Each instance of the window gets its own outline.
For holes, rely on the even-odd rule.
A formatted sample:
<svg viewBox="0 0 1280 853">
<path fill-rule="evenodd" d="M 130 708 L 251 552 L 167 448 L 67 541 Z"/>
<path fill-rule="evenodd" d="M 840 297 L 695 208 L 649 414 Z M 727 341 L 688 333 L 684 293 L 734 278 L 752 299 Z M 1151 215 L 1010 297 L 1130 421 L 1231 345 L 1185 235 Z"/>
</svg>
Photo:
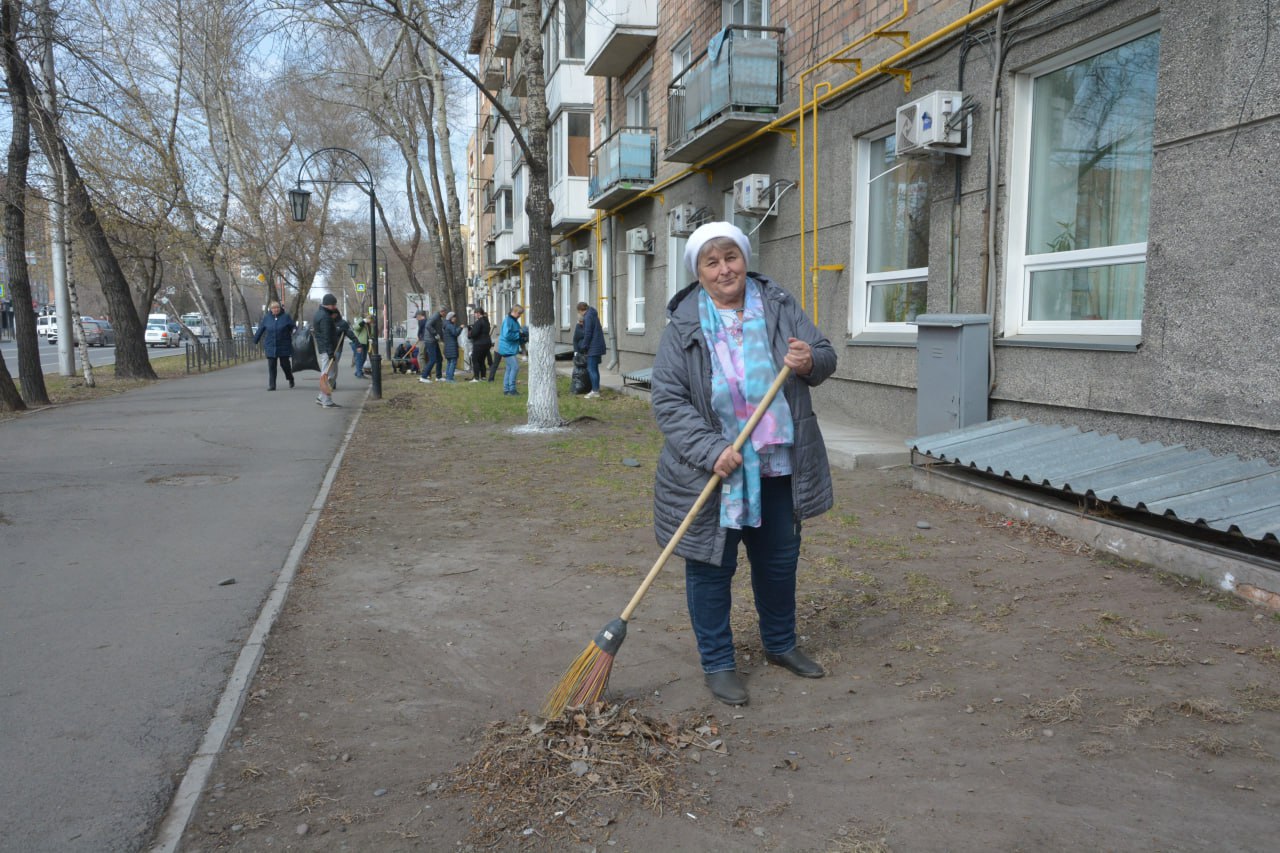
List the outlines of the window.
<svg viewBox="0 0 1280 853">
<path fill-rule="evenodd" d="M 693 281 L 685 265 L 684 254 L 688 241 L 686 237 L 669 236 L 667 250 L 667 270 L 666 297 L 663 308 L 663 314 L 665 318 L 665 307 L 680 289 Z"/>
<path fill-rule="evenodd" d="M 591 112 L 569 112 L 566 117 L 567 131 L 567 173 L 569 177 L 589 178 L 590 135 Z"/>
<path fill-rule="evenodd" d="M 626 125 L 633 127 L 644 128 L 649 126 L 650 117 L 649 92 L 651 76 L 648 72 L 635 76 L 627 85 L 624 93 L 626 105 Z"/>
<path fill-rule="evenodd" d="M 1159 43 L 1155 21 L 1148 21 L 1055 59 L 1054 64 L 1025 72 L 1017 78 L 1010 192 L 1010 227 L 1006 290 L 1005 334 L 1137 335 L 1141 333 Z"/>
<path fill-rule="evenodd" d="M 611 266 L 611 253 L 610 242 L 606 239 L 601 241 L 597 261 L 599 268 L 597 273 L 600 284 L 600 302 L 598 306 L 602 327 L 607 330 L 610 325 L 613 308 L 612 304 L 613 292 Z"/>
<path fill-rule="evenodd" d="M 628 301 L 627 322 L 628 331 L 641 332 L 645 329 L 645 293 L 644 288 L 645 266 L 644 262 L 645 256 L 640 254 L 627 254 Z"/>
<path fill-rule="evenodd" d="M 760 224 L 760 219 L 754 216 L 736 211 L 735 207 L 733 190 L 729 189 L 724 195 L 725 220 L 737 226 L 747 235 L 751 253 L 749 268 L 757 271 L 761 269 L 759 258 L 759 242 L 757 234 L 757 229 Z"/>
<path fill-rule="evenodd" d="M 563 174 L 563 123 L 557 119 L 550 122 L 548 145 L 548 176 L 549 186 L 554 186 L 561 182 Z"/>
<path fill-rule="evenodd" d="M 574 313 L 571 308 L 571 277 L 567 274 L 560 274 L 556 280 L 556 287 L 559 296 L 560 318 L 560 328 L 567 331 L 571 325 L 571 317 Z"/>
<path fill-rule="evenodd" d="M 722 0 L 722 19 L 725 26 L 736 24 L 756 26 L 767 26 L 769 21 L 769 5 L 768 0 Z"/>
<path fill-rule="evenodd" d="M 585 55 L 585 38 L 586 0 L 564 0 L 564 57 L 568 59 L 584 60 Z"/>
<path fill-rule="evenodd" d="M 590 291 L 590 278 L 591 274 L 589 270 L 580 270 L 576 272 L 577 284 L 577 301 L 591 304 Z"/>
<path fill-rule="evenodd" d="M 672 80 L 676 78 L 692 63 L 692 32 L 690 31 L 679 40 L 671 50 Z"/>
<path fill-rule="evenodd" d="M 497 214 L 496 219 L 497 232 L 510 232 L 512 228 L 513 218 L 512 193 L 509 188 L 505 188 L 499 191 L 499 198 L 496 207 Z"/>
<path fill-rule="evenodd" d="M 915 327 L 907 324 L 926 308 L 929 242 L 929 160 L 908 159 L 896 160 L 893 135 L 858 140 L 855 209 L 866 213 L 855 221 L 854 250 L 854 289 L 850 301 L 850 332 L 855 336 L 866 332 L 914 333 Z"/>
</svg>

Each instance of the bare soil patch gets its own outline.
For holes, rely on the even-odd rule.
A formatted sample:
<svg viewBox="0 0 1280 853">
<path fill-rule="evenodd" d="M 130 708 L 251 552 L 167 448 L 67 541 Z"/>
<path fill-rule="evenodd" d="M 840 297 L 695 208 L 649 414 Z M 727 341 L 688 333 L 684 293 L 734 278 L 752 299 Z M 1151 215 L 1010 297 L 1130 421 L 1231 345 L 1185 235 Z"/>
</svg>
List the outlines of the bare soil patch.
<svg viewBox="0 0 1280 853">
<path fill-rule="evenodd" d="M 602 706 L 546 722 L 534 717 L 545 695 L 600 628 L 619 613 L 658 554 L 651 527 L 652 473 L 660 443 L 645 401 L 611 395 L 597 402 L 561 398 L 570 429 L 552 434 L 512 433 L 524 418 L 520 400 L 502 397 L 498 384 L 420 385 L 410 378 L 387 377 L 383 401 L 369 403 L 239 723 L 185 835 L 184 850 L 409 850 L 856 851 L 1093 849 L 1151 851 L 1271 849 L 1280 787 L 1280 620 L 1266 611 L 1169 573 L 1114 562 L 1047 530 L 909 489 L 908 471 L 835 471 L 837 507 L 805 527 L 799 610 L 804 644 L 830 671 L 825 680 L 801 680 L 764 662 L 744 571 L 733 622 L 752 703 L 740 709 L 719 705 L 704 688 L 684 605 L 682 560 L 668 565 L 632 619 Z"/>
</svg>

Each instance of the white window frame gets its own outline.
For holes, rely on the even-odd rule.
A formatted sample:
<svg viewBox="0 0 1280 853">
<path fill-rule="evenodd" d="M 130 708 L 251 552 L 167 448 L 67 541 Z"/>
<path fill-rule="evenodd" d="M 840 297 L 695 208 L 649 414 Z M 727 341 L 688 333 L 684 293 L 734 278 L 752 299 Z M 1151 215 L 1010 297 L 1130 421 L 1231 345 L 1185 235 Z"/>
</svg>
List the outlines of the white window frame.
<svg viewBox="0 0 1280 853">
<path fill-rule="evenodd" d="M 870 305 L 870 287 L 882 283 L 908 284 L 928 281 L 929 266 L 872 273 L 867 271 L 870 221 L 869 210 L 871 181 L 884 175 L 872 175 L 871 145 L 892 135 L 891 130 L 858 138 L 855 143 L 855 182 L 853 228 L 853 289 L 850 300 L 849 330 L 852 337 L 872 333 L 916 336 L 917 326 L 907 322 L 872 322 L 869 317 Z"/>
<path fill-rule="evenodd" d="M 724 26 L 734 25 L 734 7 L 742 7 L 744 14 L 744 19 L 748 0 L 722 0 L 722 22 Z M 745 25 L 768 26 L 770 18 L 770 0 L 760 0 L 760 21 L 752 21 L 744 20 L 736 23 Z"/>
<path fill-rule="evenodd" d="M 575 273 L 577 285 L 577 301 L 591 304 L 590 289 L 591 271 L 586 269 L 579 270 Z"/>
<path fill-rule="evenodd" d="M 1034 255 L 1025 253 L 1031 159 L 1032 103 L 1035 79 L 1160 30 L 1160 16 L 1152 16 L 1024 69 L 1016 76 L 1014 84 L 1014 120 L 1010 144 L 1011 156 L 1004 292 L 1005 310 L 999 324 L 1004 337 L 1020 335 L 1121 336 L 1141 336 L 1142 320 L 1031 321 L 1026 318 L 1031 277 L 1035 272 L 1101 265 L 1118 265 L 1146 261 L 1147 242 Z"/>
<path fill-rule="evenodd" d="M 664 322 L 669 322 L 669 318 L 666 318 L 666 307 L 683 285 L 688 284 L 683 275 L 686 271 L 684 263 L 684 253 L 689 238 L 669 235 L 667 247 L 667 270 L 666 293 L 663 309 Z"/>
<path fill-rule="evenodd" d="M 630 252 L 627 256 L 627 331 L 634 333 L 643 333 L 645 329 L 645 255 Z"/>
<path fill-rule="evenodd" d="M 571 278 L 569 274 L 559 274 L 556 285 L 558 290 L 560 311 L 560 330 L 568 330 L 571 325 L 570 317 L 572 316 L 571 303 Z"/>
<path fill-rule="evenodd" d="M 612 304 L 613 294 L 611 275 L 611 250 L 609 241 L 605 239 L 601 241 L 597 261 L 599 266 L 598 275 L 598 280 L 600 284 L 600 303 L 598 307 L 602 328 L 609 330 L 613 308 Z"/>
<path fill-rule="evenodd" d="M 625 116 L 625 126 L 642 127 L 648 127 L 650 122 L 652 105 L 650 101 L 650 91 L 652 62 L 650 59 L 644 67 L 630 79 L 624 88 Z"/>
<path fill-rule="evenodd" d="M 670 52 L 672 72 L 670 76 L 673 80 L 692 64 L 693 51 L 692 46 L 692 30 L 690 29 L 679 39 L 675 43 Z"/>
</svg>

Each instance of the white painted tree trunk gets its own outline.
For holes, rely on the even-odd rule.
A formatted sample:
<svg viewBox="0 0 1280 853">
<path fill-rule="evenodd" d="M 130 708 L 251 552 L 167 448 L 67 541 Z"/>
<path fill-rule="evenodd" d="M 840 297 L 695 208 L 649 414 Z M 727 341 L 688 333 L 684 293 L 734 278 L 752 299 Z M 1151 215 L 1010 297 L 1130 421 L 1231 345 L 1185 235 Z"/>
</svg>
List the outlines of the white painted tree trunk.
<svg viewBox="0 0 1280 853">
<path fill-rule="evenodd" d="M 565 425 L 559 414 L 555 365 L 554 361 L 555 343 L 553 328 L 549 326 L 531 326 L 528 347 L 529 357 L 527 386 L 528 390 L 527 410 L 529 427 L 537 429 L 555 428 Z"/>
</svg>

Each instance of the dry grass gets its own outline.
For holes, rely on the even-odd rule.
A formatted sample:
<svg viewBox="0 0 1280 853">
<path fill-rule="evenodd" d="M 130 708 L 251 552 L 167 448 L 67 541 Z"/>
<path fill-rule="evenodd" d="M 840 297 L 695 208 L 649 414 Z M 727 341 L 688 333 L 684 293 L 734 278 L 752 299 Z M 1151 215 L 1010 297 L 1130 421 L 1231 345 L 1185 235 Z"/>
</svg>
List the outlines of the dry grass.
<svg viewBox="0 0 1280 853">
<path fill-rule="evenodd" d="M 1077 719 L 1081 716 L 1083 709 L 1083 702 L 1080 697 L 1081 689 L 1077 688 L 1072 690 L 1066 695 L 1057 699 L 1033 703 L 1024 714 L 1026 718 L 1034 720 L 1042 725 L 1053 725 Z"/>
<path fill-rule="evenodd" d="M 1222 724 L 1233 724 L 1240 723 L 1245 715 L 1243 711 L 1227 707 L 1217 700 L 1210 698 L 1196 698 L 1179 701 L 1174 706 L 1176 711 L 1186 716 L 1194 716 L 1210 722 Z"/>
<path fill-rule="evenodd" d="M 1250 682 L 1242 688 L 1234 689 L 1233 693 L 1244 709 L 1251 711 L 1257 711 L 1280 712 L 1280 693 L 1257 682 Z"/>
</svg>

